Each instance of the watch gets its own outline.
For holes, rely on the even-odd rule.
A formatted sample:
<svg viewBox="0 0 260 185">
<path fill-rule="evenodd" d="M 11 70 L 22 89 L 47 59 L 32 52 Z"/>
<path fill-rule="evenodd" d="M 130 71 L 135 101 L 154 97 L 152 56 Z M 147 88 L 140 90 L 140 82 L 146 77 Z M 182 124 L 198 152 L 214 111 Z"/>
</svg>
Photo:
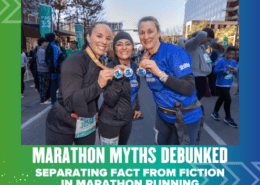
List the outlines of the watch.
<svg viewBox="0 0 260 185">
<path fill-rule="evenodd" d="M 160 79 L 159 77 L 160 81 L 164 82 L 164 80 L 170 75 L 168 75 L 164 72 L 163 71 L 163 75 Z"/>
</svg>

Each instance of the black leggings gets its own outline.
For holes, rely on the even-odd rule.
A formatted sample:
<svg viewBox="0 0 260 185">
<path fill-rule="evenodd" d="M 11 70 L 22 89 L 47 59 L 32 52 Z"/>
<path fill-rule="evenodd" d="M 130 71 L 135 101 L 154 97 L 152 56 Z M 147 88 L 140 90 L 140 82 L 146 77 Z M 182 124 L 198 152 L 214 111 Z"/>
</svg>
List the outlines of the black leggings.
<svg viewBox="0 0 260 185">
<path fill-rule="evenodd" d="M 85 137 L 79 138 L 75 138 L 75 134 L 65 134 L 57 133 L 51 130 L 47 127 L 46 128 L 46 145 L 72 145 L 74 141 L 75 145 L 93 145 L 95 144 L 96 132 L 97 131 L 95 131 L 89 135 Z"/>
<path fill-rule="evenodd" d="M 24 77 L 25 71 L 25 67 L 21 67 L 21 94 L 23 94 L 25 86 L 24 83 Z"/>
<path fill-rule="evenodd" d="M 230 110 L 231 102 L 230 91 L 230 87 L 218 87 L 217 85 L 217 89 L 219 93 L 219 97 L 215 105 L 214 112 L 218 112 L 220 108 L 224 101 L 224 108 L 226 116 L 226 118 L 230 118 L 231 117 Z"/>
<path fill-rule="evenodd" d="M 205 76 L 201 76 L 199 77 L 195 77 L 195 84 L 197 92 L 197 96 L 199 100 L 205 96 L 206 92 L 206 78 Z"/>
<path fill-rule="evenodd" d="M 213 74 L 214 67 L 213 66 L 212 71 L 208 76 L 209 82 L 209 87 L 211 91 L 211 95 L 214 96 L 218 95 L 218 93 L 216 89 L 216 80 L 217 76 L 214 72 Z"/>
<path fill-rule="evenodd" d="M 107 124 L 99 120 L 98 132 L 99 132 L 100 137 L 101 145 L 126 145 L 130 136 L 132 128 L 132 122 L 122 126 L 116 126 Z"/>
<path fill-rule="evenodd" d="M 162 145 L 179 145 L 179 142 L 176 129 L 174 124 L 164 121 L 157 113 L 156 115 L 156 120 L 154 129 L 155 135 L 155 144 Z M 199 121 L 190 124 L 186 124 L 186 126 L 190 139 L 190 145 L 195 145 L 198 134 L 198 132 L 200 125 L 200 121 L 201 119 L 197 120 Z"/>
</svg>

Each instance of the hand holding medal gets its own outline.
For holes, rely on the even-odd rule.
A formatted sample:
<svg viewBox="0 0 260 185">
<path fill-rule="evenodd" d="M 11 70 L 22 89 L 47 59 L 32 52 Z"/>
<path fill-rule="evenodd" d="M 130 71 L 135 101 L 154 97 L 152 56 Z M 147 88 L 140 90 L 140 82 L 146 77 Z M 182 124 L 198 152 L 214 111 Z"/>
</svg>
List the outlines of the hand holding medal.
<svg viewBox="0 0 260 185">
<path fill-rule="evenodd" d="M 144 54 L 144 55 L 140 63 L 139 67 L 136 72 L 137 74 L 138 75 L 142 77 L 144 77 L 146 73 L 146 69 L 142 68 L 142 64 L 145 59 L 149 59 L 149 53 L 147 50 Z"/>
</svg>

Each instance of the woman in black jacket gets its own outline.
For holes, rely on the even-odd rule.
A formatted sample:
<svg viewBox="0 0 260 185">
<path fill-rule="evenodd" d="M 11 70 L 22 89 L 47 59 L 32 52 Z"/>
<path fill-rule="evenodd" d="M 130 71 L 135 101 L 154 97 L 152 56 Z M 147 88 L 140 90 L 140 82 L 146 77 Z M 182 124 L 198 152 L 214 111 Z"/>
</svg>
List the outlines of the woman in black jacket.
<svg viewBox="0 0 260 185">
<path fill-rule="evenodd" d="M 103 66 L 98 59 L 103 55 L 109 46 L 111 41 L 111 31 L 109 27 L 106 23 L 96 23 L 90 28 L 90 32 L 87 36 L 88 46 L 84 47 L 81 51 L 69 57 L 62 63 L 61 68 L 60 96 L 49 112 L 46 122 L 46 145 L 70 145 L 74 143 L 77 145 L 95 145 L 96 125 L 96 114 L 98 110 L 97 102 L 100 94 L 101 94 L 109 79 L 111 80 L 114 74 L 113 70 L 109 69 L 102 70 Z"/>
<path fill-rule="evenodd" d="M 113 81 L 109 81 L 104 94 L 104 101 L 100 109 L 99 116 L 99 128 L 100 140 L 102 145 L 126 145 L 130 135 L 132 127 L 132 119 L 137 118 L 141 115 L 138 97 L 138 91 L 140 87 L 140 77 L 135 74 L 137 69 L 137 65 L 130 58 L 133 51 L 134 46 L 133 41 L 131 37 L 128 33 L 124 32 L 119 32 L 115 37 L 113 41 L 113 48 L 115 52 L 115 56 L 113 60 L 107 65 L 109 68 L 120 69 L 123 73 L 125 69 L 130 68 L 133 70 L 133 75 L 129 78 L 124 76 L 123 78 L 119 79 L 113 79 Z"/>
</svg>

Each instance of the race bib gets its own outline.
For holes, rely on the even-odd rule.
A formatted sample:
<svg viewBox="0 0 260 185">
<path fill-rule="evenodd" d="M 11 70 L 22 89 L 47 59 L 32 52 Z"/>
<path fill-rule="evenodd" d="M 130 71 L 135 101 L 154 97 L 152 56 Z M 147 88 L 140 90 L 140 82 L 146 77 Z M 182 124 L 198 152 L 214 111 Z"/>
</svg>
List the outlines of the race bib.
<svg viewBox="0 0 260 185">
<path fill-rule="evenodd" d="M 231 74 L 229 74 L 225 76 L 224 79 L 233 79 L 233 75 Z"/>
<path fill-rule="evenodd" d="M 92 117 L 94 118 L 87 118 L 81 117 L 77 118 L 76 127 L 75 138 L 81 138 L 86 136 L 92 133 L 96 130 L 96 116 Z"/>
<path fill-rule="evenodd" d="M 204 56 L 204 58 L 207 63 L 211 63 L 212 61 L 207 53 L 205 53 Z"/>
<path fill-rule="evenodd" d="M 114 138 L 105 138 L 101 136 L 100 135 L 100 139 L 101 145 L 118 145 L 119 140 L 119 136 L 118 136 Z"/>
</svg>

